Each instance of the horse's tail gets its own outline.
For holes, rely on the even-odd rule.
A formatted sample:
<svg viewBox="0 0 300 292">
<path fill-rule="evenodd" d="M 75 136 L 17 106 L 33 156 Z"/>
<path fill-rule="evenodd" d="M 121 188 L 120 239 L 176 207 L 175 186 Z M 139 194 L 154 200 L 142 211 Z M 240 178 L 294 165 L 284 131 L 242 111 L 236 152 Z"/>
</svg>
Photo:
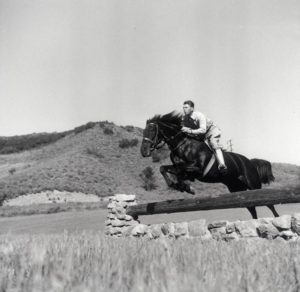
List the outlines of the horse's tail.
<svg viewBox="0 0 300 292">
<path fill-rule="evenodd" d="M 275 180 L 275 179 L 272 172 L 272 166 L 270 162 L 266 160 L 260 159 L 250 159 L 251 163 L 254 165 L 258 172 L 261 183 L 265 184 L 269 184 L 273 181 Z"/>
</svg>

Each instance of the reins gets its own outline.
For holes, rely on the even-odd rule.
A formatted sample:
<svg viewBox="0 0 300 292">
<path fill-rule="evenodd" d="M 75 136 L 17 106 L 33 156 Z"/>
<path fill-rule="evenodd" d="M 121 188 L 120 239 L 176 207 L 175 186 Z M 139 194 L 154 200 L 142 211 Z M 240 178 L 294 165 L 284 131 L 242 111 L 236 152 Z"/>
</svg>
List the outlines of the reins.
<svg viewBox="0 0 300 292">
<path fill-rule="evenodd" d="M 160 148 L 166 143 L 170 143 L 168 144 L 172 151 L 174 151 L 177 149 L 186 142 L 187 138 L 185 136 L 184 140 L 175 147 L 172 147 L 171 145 L 179 134 L 182 134 L 182 132 L 180 131 L 173 136 L 170 137 L 172 138 L 167 137 L 162 129 L 160 129 L 158 123 L 159 123 L 164 126 L 173 130 L 177 130 L 174 126 L 166 124 L 166 123 L 160 121 L 157 123 L 155 123 L 157 131 L 156 133 L 156 137 L 157 137 L 159 132 L 161 133 L 165 142 L 163 144 Z M 158 148 L 156 147 L 156 149 L 160 149 Z M 152 124 L 154 124 L 153 122 Z"/>
</svg>

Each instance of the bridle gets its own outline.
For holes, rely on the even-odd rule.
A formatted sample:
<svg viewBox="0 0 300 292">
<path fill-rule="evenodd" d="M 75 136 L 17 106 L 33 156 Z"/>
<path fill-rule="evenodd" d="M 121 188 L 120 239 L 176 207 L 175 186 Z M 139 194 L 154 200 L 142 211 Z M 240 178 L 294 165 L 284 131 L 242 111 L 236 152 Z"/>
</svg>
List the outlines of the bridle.
<svg viewBox="0 0 300 292">
<path fill-rule="evenodd" d="M 169 138 L 164 134 L 162 130 L 159 129 L 158 123 L 150 123 L 147 125 L 154 125 L 156 129 L 156 131 L 154 139 L 152 140 L 146 137 L 142 137 L 144 138 L 142 139 L 151 143 L 150 150 L 151 151 L 162 148 L 165 144 L 169 142 L 171 144 L 180 133 L 181 135 L 181 131 L 179 131 L 176 135 Z M 173 149 L 172 148 L 173 152 L 175 150 L 184 143 L 185 143 L 186 139 L 186 137 L 183 142 L 179 144 Z M 159 131 L 163 137 L 163 142 L 160 146 L 161 140 L 159 141 L 158 135 L 159 137 Z M 174 127 L 171 126 L 164 123 L 160 122 L 161 123 L 165 126 L 174 130 Z"/>
<path fill-rule="evenodd" d="M 154 125 L 156 129 L 155 136 L 153 140 L 150 139 L 146 137 L 143 137 L 143 140 L 146 141 L 150 142 L 151 143 L 150 150 L 153 151 L 153 150 L 162 148 L 164 146 L 165 142 L 164 141 L 162 145 L 160 145 L 158 144 L 162 141 L 159 141 L 158 137 L 159 133 L 159 127 L 157 123 L 150 123 L 147 125 Z"/>
</svg>

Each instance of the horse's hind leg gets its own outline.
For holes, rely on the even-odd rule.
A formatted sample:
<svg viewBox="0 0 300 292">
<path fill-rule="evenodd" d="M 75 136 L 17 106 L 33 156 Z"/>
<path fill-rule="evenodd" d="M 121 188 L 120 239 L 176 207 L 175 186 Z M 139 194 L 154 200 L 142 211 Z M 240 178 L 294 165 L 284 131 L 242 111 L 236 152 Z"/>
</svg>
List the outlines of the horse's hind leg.
<svg viewBox="0 0 300 292">
<path fill-rule="evenodd" d="M 248 187 L 244 182 L 242 177 L 238 177 L 237 179 L 229 181 L 230 182 L 224 182 L 227 187 L 231 193 L 232 192 L 245 191 L 249 188 Z M 253 219 L 257 219 L 257 212 L 255 206 L 251 207 L 247 207 L 247 208 L 251 215 Z"/>
<path fill-rule="evenodd" d="M 247 207 L 248 210 L 251 214 L 253 219 L 257 219 L 258 218 L 257 215 L 256 208 L 254 207 Z"/>
<path fill-rule="evenodd" d="M 275 217 L 279 217 L 279 215 L 276 210 L 274 206 L 275 205 L 267 205 L 267 206 L 272 212 L 274 216 Z"/>
</svg>

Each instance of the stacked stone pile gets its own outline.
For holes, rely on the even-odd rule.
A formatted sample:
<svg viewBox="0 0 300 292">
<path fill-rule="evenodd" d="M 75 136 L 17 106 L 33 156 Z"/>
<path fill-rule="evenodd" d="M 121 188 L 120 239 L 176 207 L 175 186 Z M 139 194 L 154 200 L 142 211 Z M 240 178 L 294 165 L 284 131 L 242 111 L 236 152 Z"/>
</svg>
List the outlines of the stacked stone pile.
<svg viewBox="0 0 300 292">
<path fill-rule="evenodd" d="M 280 238 L 283 240 L 295 240 L 300 237 L 300 212 L 293 215 L 285 215 L 275 218 L 262 218 L 255 220 L 228 222 L 230 221 L 217 221 L 207 224 L 205 219 L 196 220 L 188 222 L 174 223 L 167 223 L 148 225 L 142 224 L 130 216 L 125 213 L 128 206 L 137 204 L 134 195 L 122 195 L 111 196 L 108 206 L 108 214 L 106 224 L 106 234 L 112 236 L 118 236 L 145 237 L 150 239 L 154 239 L 163 237 L 174 238 L 192 238 L 197 237 L 203 240 L 223 240 L 227 241 L 243 239 L 263 238 L 270 239 Z"/>
<path fill-rule="evenodd" d="M 126 210 L 128 206 L 137 205 L 135 195 L 116 194 L 118 195 L 113 196 L 109 198 L 107 219 L 105 223 L 106 227 L 105 228 L 105 233 L 108 235 L 117 236 L 119 237 L 126 234 L 128 227 L 139 225 L 138 221 L 134 220 L 132 216 L 126 214 Z"/>
</svg>

